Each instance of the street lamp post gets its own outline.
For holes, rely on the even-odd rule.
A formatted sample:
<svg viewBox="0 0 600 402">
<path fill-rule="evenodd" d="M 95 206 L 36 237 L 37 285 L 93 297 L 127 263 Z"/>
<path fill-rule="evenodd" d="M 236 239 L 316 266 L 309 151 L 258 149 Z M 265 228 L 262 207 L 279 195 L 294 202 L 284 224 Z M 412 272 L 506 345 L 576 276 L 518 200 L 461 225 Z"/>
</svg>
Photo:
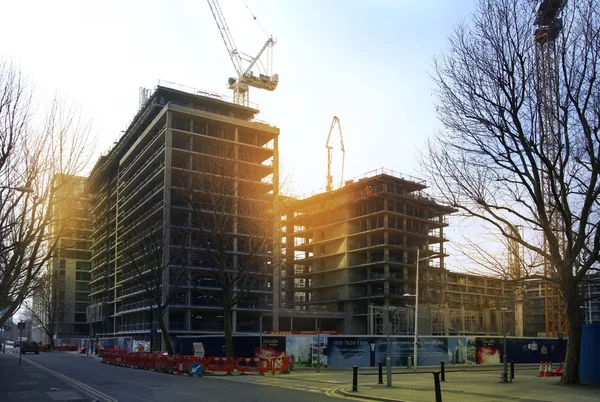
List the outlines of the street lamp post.
<svg viewBox="0 0 600 402">
<path fill-rule="evenodd" d="M 505 311 L 509 309 L 507 307 L 503 307 L 501 308 L 500 308 L 502 315 L 502 321 L 503 343 L 503 382 L 508 382 L 508 368 L 506 344 L 505 318 Z"/>
<path fill-rule="evenodd" d="M 390 338 L 391 326 L 389 313 L 390 311 L 389 305 L 387 305 L 385 310 L 386 314 L 386 328 L 387 350 L 386 365 L 387 387 L 391 387 L 392 383 L 391 356 L 391 347 Z"/>
<path fill-rule="evenodd" d="M 415 301 L 415 320 L 414 327 L 413 364 L 414 370 L 417 370 L 418 365 L 417 362 L 418 352 L 417 354 L 418 340 L 418 318 L 419 296 L 419 262 L 433 258 L 439 255 L 436 254 L 420 259 L 420 248 L 417 248 L 416 253 L 416 266 Z"/>
<path fill-rule="evenodd" d="M 421 249 L 417 248 L 416 261 L 416 270 L 415 303 L 415 320 L 414 329 L 413 352 L 413 364 L 414 370 L 417 370 L 417 362 L 418 334 L 418 314 L 419 292 L 419 255 L 420 250 Z"/>
</svg>

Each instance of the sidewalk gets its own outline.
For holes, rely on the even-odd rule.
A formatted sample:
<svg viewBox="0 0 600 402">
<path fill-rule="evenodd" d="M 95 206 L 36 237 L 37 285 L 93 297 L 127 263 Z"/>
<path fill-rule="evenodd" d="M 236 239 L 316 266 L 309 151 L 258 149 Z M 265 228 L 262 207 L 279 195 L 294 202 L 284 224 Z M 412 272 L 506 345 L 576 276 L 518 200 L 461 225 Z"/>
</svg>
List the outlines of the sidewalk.
<svg viewBox="0 0 600 402">
<path fill-rule="evenodd" d="M 525 402 L 582 402 L 600 399 L 600 387 L 583 385 L 574 387 L 566 387 L 558 385 L 559 378 L 555 377 L 538 378 L 535 370 L 520 370 L 515 373 L 515 380 L 511 383 L 500 383 L 500 369 L 492 371 L 446 372 L 446 382 L 441 382 L 442 398 L 444 402 L 482 402 L 503 401 L 507 400 Z M 352 392 L 351 384 L 339 387 L 338 392 L 349 397 L 357 397 L 380 401 L 402 401 L 406 402 L 429 401 L 435 401 L 435 394 L 433 376 L 431 372 L 422 374 L 393 376 L 392 387 L 385 386 L 386 379 L 384 374 L 384 385 L 377 384 L 377 378 L 359 376 L 358 392 Z"/>
<path fill-rule="evenodd" d="M 10 401 L 14 400 L 25 401 L 33 400 L 37 402 L 50 401 L 91 401 L 93 398 L 74 387 L 65 380 L 59 378 L 29 362 L 29 358 L 35 359 L 33 355 L 24 355 L 20 367 L 19 364 L 19 356 L 16 350 L 11 348 L 7 348 L 6 353 L 0 353 L 0 401 Z"/>
</svg>

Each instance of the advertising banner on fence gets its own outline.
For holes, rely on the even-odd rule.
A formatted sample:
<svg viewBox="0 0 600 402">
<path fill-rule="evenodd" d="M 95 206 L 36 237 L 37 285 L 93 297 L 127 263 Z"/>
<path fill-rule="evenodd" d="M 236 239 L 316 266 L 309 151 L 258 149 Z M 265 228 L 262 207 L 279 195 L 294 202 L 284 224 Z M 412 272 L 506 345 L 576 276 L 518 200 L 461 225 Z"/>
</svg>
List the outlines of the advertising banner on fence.
<svg viewBox="0 0 600 402">
<path fill-rule="evenodd" d="M 330 368 L 348 368 L 356 365 L 360 367 L 376 367 L 378 362 L 384 362 L 388 355 L 387 337 L 366 337 L 330 336 L 328 346 L 328 359 Z M 437 365 L 442 361 L 449 362 L 448 341 L 445 337 L 418 337 L 418 364 L 425 366 Z M 414 337 L 399 337 L 391 336 L 390 358 L 393 366 L 406 366 L 408 362 L 408 356 L 413 357 Z M 466 360 L 466 352 L 463 347 L 460 351 L 463 355 L 462 359 Z"/>
<path fill-rule="evenodd" d="M 371 367 L 375 366 L 375 357 L 376 339 L 367 337 L 329 337 L 327 350 L 328 358 L 328 368 L 346 368 L 354 366 L 365 367 Z"/>
<path fill-rule="evenodd" d="M 549 361 L 558 362 L 562 356 L 563 360 L 566 349 L 566 340 L 561 340 L 554 338 L 507 338 L 507 352 L 508 359 L 517 363 L 536 363 L 540 361 Z M 503 338 L 498 337 L 492 338 L 476 338 L 477 360 L 477 364 L 498 364 L 503 363 Z"/>
<path fill-rule="evenodd" d="M 294 357 L 296 367 L 316 367 L 317 361 L 320 361 L 320 367 L 328 367 L 329 363 L 328 362 L 327 335 L 317 335 L 286 335 L 286 341 L 285 348 L 287 355 L 293 355 Z"/>
<path fill-rule="evenodd" d="M 174 353 L 181 355 L 193 355 L 194 351 L 194 343 L 202 343 L 206 357 L 225 357 L 226 353 L 225 340 L 224 336 L 209 336 L 185 337 L 177 337 L 172 339 Z M 259 347 L 260 341 L 260 337 L 255 335 L 245 335 L 239 336 L 235 335 L 233 338 L 233 348 L 236 357 L 252 358 L 260 356 L 260 351 Z M 286 348 L 286 340 L 285 336 L 269 335 L 262 336 L 263 344 L 263 357 L 277 357 L 285 352 Z"/>
<path fill-rule="evenodd" d="M 469 340 L 465 337 L 452 337 L 448 339 L 448 363 L 453 365 L 466 364 L 476 364 L 475 355 L 475 338 L 469 339 L 472 341 L 469 345 Z"/>
</svg>

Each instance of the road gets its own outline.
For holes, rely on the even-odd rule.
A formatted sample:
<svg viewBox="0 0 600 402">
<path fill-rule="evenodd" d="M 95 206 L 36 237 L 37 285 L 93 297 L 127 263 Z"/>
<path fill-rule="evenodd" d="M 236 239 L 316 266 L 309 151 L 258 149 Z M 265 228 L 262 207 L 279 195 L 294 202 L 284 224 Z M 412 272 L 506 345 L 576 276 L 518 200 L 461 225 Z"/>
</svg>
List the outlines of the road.
<svg viewBox="0 0 600 402">
<path fill-rule="evenodd" d="M 198 399 L 216 401 L 249 401 L 253 402 L 278 401 L 288 401 L 333 402 L 338 399 L 327 395 L 328 391 L 335 388 L 336 383 L 320 382 L 312 383 L 289 381 L 279 384 L 277 380 L 270 378 L 268 382 L 262 383 L 255 378 L 251 381 L 245 381 L 242 377 L 226 378 L 219 376 L 190 377 L 179 376 L 104 364 L 93 358 L 69 353 L 52 352 L 35 355 L 27 355 L 25 358 L 54 372 L 76 381 L 74 385 L 93 388 L 100 400 L 111 401 L 189 401 Z"/>
</svg>

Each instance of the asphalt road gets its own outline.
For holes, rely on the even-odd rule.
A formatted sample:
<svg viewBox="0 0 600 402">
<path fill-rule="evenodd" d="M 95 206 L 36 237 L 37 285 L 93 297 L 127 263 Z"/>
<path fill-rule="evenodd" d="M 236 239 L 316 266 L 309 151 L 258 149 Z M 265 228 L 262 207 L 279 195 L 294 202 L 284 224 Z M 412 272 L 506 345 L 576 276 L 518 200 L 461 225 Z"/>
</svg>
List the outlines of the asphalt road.
<svg viewBox="0 0 600 402">
<path fill-rule="evenodd" d="M 111 401 L 183 401 L 202 400 L 234 402 L 239 401 L 261 402 L 270 401 L 289 401 L 332 402 L 337 400 L 324 394 L 334 384 L 317 387 L 294 388 L 262 385 L 250 382 L 228 381 L 223 378 L 206 376 L 201 378 L 195 377 L 179 376 L 104 364 L 93 358 L 66 353 L 52 352 L 35 355 L 26 355 L 27 359 L 97 391 L 102 394 L 96 394 L 100 400 Z"/>
</svg>

